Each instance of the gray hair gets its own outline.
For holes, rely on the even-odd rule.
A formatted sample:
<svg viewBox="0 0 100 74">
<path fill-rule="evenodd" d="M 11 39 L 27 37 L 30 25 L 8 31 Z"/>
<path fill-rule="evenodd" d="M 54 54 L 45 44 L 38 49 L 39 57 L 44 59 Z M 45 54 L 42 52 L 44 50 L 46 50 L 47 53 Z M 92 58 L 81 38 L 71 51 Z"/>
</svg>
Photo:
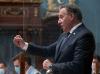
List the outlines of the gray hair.
<svg viewBox="0 0 100 74">
<path fill-rule="evenodd" d="M 62 5 L 60 8 L 60 9 L 65 8 L 66 8 L 67 11 L 73 13 L 79 21 L 82 21 L 82 17 L 83 19 L 81 11 L 79 7 L 80 6 L 78 6 L 74 4 L 69 4 L 67 5 Z"/>
</svg>

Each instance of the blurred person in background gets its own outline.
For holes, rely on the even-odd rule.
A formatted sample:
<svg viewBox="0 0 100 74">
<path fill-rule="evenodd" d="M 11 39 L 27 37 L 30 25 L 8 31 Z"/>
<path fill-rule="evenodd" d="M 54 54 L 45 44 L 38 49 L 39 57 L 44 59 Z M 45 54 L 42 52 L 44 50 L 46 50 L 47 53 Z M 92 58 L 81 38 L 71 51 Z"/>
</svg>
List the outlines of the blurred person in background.
<svg viewBox="0 0 100 74">
<path fill-rule="evenodd" d="M 15 74 L 15 72 L 9 69 L 8 68 L 6 64 L 3 60 L 0 60 L 0 74 Z"/>
<path fill-rule="evenodd" d="M 31 58 L 29 56 L 25 56 L 25 74 L 42 74 L 33 66 L 32 65 Z M 13 60 L 13 64 L 16 72 L 18 74 L 20 74 L 20 54 L 16 55 L 12 60 Z"/>
</svg>

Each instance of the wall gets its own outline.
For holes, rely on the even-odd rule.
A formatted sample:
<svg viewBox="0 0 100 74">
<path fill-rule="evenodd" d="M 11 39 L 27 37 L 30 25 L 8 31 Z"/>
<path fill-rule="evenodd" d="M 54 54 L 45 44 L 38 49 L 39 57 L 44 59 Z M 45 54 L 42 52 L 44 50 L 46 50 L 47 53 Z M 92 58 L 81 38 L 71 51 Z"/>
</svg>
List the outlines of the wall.
<svg viewBox="0 0 100 74">
<path fill-rule="evenodd" d="M 96 49 L 95 53 L 99 55 L 100 57 L 100 33 L 99 35 L 100 28 L 99 30 L 100 26 L 100 19 L 99 21 L 100 17 L 100 10 L 99 6 L 100 0 L 87 0 L 89 1 L 85 0 L 77 0 L 77 4 L 79 5 L 82 10 L 82 11 L 84 18 L 83 20 L 86 25 L 94 34 L 96 42 Z"/>
</svg>

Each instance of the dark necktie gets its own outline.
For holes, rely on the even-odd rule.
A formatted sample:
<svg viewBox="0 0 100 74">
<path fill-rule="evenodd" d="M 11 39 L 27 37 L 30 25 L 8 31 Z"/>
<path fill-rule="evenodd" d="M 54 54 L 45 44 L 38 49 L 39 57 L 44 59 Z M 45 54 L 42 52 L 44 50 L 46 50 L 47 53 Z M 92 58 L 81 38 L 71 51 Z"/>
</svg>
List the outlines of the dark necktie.
<svg viewBox="0 0 100 74">
<path fill-rule="evenodd" d="M 56 61 L 60 55 L 60 54 L 62 50 L 63 49 L 61 49 L 64 44 L 67 40 L 70 34 L 69 32 L 67 33 L 63 33 L 61 40 L 59 44 L 58 51 L 57 52 Z"/>
<path fill-rule="evenodd" d="M 60 45 L 60 50 L 61 48 L 66 41 L 67 41 L 70 34 L 70 32 L 67 32 L 63 37 L 63 38 Z"/>
</svg>

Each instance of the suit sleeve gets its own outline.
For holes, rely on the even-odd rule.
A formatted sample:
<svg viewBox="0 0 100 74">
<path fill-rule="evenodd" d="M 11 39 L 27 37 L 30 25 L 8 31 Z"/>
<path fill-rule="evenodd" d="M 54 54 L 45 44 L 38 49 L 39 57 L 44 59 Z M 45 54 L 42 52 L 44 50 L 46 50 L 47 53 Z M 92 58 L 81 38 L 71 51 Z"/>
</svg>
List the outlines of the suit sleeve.
<svg viewBox="0 0 100 74">
<path fill-rule="evenodd" d="M 48 46 L 41 46 L 33 44 L 29 44 L 28 48 L 26 52 L 29 54 L 34 55 L 46 57 L 54 57 L 56 47 L 56 43 L 58 42 L 55 42 L 50 45 Z"/>
<path fill-rule="evenodd" d="M 84 70 L 85 68 L 90 67 L 92 61 L 94 49 L 95 49 L 95 44 L 93 36 L 90 34 L 86 34 L 88 35 L 85 35 L 76 40 L 75 44 L 74 45 L 74 50 L 73 55 L 74 53 L 73 60 L 68 62 L 56 63 L 52 65 L 52 69 L 54 74 L 66 74 L 64 73 L 69 74 L 84 74 L 86 73 L 81 73 L 79 72 L 84 72 Z M 85 67 L 86 65 L 87 67 Z"/>
<path fill-rule="evenodd" d="M 53 57 L 53 59 L 55 54 L 56 48 L 56 46 L 58 41 L 61 37 L 63 34 L 64 33 L 62 33 L 56 42 L 53 43 L 48 46 L 43 46 L 37 45 L 33 43 L 34 44 L 29 44 L 28 48 L 26 52 L 30 54 L 35 55 L 46 57 Z"/>
</svg>

